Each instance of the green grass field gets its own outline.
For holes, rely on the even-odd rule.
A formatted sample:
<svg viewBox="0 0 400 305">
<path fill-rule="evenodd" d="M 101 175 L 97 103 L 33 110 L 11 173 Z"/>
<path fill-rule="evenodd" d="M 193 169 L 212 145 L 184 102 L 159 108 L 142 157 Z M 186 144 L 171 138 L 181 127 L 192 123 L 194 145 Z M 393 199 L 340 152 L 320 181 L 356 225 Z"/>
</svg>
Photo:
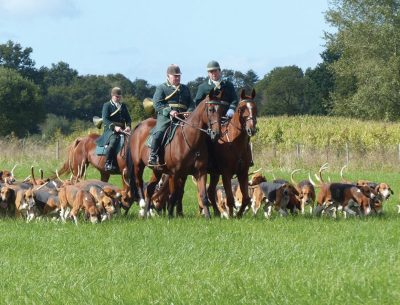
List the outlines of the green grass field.
<svg viewBox="0 0 400 305">
<path fill-rule="evenodd" d="M 0 265 L 0 304 L 398 304 L 400 299 L 400 266 L 399 261 L 400 225 L 396 207 L 399 190 L 398 172 L 354 172 L 345 173 L 349 179 L 363 178 L 388 182 L 396 194 L 385 204 L 385 216 L 346 220 L 340 217 L 336 220 L 325 218 L 316 219 L 309 216 L 293 216 L 281 218 L 274 214 L 271 220 L 264 220 L 261 213 L 255 218 L 248 215 L 243 219 L 222 220 L 215 218 L 208 221 L 197 215 L 194 184 L 187 183 L 184 201 L 185 218 L 169 220 L 163 217 L 141 221 L 137 216 L 138 208 L 134 206 L 127 217 L 120 217 L 106 223 L 94 225 L 81 221 L 79 226 L 42 221 L 27 224 L 18 220 L 0 220 L 0 242 L 1 246 Z M 29 174 L 29 166 L 22 166 L 15 171 L 19 177 Z M 325 173 L 334 181 L 339 180 L 337 170 Z M 273 174 L 288 179 L 290 173 L 277 171 Z M 89 173 L 89 178 L 99 177 L 92 169 Z M 306 172 L 296 177 L 298 181 L 306 177 Z M 120 184 L 119 177 L 113 177 L 112 182 Z M 52 168 L 51 162 L 42 166 Z"/>
</svg>

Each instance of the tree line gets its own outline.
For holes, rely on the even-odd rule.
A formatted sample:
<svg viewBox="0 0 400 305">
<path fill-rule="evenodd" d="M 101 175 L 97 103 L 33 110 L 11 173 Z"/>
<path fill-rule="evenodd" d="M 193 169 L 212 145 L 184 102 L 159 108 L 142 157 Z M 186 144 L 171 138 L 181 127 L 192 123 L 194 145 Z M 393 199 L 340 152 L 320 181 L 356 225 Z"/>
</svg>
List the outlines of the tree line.
<svg viewBox="0 0 400 305">
<path fill-rule="evenodd" d="M 244 73 L 227 69 L 222 71 L 223 77 L 233 82 L 237 90 L 256 88 L 259 115 L 323 115 L 353 117 L 372 120 L 398 121 L 400 114 L 400 54 L 400 0 L 329 0 L 329 10 L 325 13 L 326 22 L 334 29 L 333 33 L 324 33 L 326 44 L 321 56 L 321 62 L 315 67 L 304 70 L 295 65 L 274 68 L 260 79 L 252 69 Z M 138 121 L 145 117 L 141 101 L 146 97 L 152 97 L 156 86 L 143 79 L 131 80 L 121 74 L 97 75 L 81 75 L 66 62 L 55 63 L 48 67 L 37 67 L 31 58 L 32 48 L 21 46 L 18 42 L 8 41 L 0 46 L 0 136 L 13 134 L 20 137 L 30 134 L 39 134 L 43 137 L 52 137 L 56 133 L 66 134 L 92 126 L 91 119 L 94 115 L 100 115 L 102 103 L 109 99 L 110 87 L 119 86 L 124 89 L 124 99 L 134 119 Z M 198 87 L 205 77 L 199 77 L 187 83 L 194 97 Z"/>
</svg>

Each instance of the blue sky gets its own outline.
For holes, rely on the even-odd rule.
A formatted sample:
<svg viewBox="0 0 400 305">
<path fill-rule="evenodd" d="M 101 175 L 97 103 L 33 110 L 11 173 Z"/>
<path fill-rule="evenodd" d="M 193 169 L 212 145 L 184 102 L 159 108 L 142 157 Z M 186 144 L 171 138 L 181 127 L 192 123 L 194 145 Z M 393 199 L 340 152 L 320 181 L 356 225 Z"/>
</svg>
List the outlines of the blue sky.
<svg viewBox="0 0 400 305">
<path fill-rule="evenodd" d="M 0 44 L 10 40 L 33 49 L 31 56 L 37 67 L 44 66 L 50 67 L 52 63 L 66 62 L 82 75 L 91 74 L 105 75 L 111 73 L 121 73 L 130 79 L 141 78 L 155 85 L 164 81 L 167 66 L 173 62 L 181 67 L 183 84 L 198 77 L 207 75 L 205 67 L 209 60 L 218 60 L 222 68 L 246 72 L 251 69 L 261 78 L 275 67 L 291 65 L 297 65 L 304 70 L 309 67 L 313 68 L 321 61 L 320 54 L 325 48 L 324 31 L 332 32 L 325 21 L 324 13 L 328 8 L 328 0 L 249 0 L 245 1 L 225 0 L 178 0 L 174 1 L 136 0 L 116 0 L 112 1 L 86 0 L 0 0 Z"/>
</svg>

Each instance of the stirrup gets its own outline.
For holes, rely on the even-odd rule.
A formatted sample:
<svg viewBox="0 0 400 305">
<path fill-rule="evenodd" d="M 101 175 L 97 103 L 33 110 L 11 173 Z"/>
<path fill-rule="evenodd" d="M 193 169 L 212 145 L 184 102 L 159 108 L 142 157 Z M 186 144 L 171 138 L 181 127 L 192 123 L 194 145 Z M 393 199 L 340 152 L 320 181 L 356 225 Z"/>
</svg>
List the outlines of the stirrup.
<svg viewBox="0 0 400 305">
<path fill-rule="evenodd" d="M 114 164 L 114 162 L 110 161 L 106 161 L 104 168 L 106 172 L 110 172 L 118 170 L 117 169 L 117 168 Z"/>
<path fill-rule="evenodd" d="M 155 166 L 153 167 L 158 166 L 161 164 L 159 164 L 159 160 L 158 157 L 154 156 L 152 157 L 150 157 L 148 161 L 148 166 L 150 167 Z"/>
</svg>

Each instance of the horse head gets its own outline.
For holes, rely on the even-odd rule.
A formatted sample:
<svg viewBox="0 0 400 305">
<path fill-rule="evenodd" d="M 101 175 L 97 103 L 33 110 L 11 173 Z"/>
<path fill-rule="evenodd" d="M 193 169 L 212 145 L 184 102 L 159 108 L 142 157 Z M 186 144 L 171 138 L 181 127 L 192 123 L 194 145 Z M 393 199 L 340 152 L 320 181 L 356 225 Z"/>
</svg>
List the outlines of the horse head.
<svg viewBox="0 0 400 305">
<path fill-rule="evenodd" d="M 241 123 L 244 127 L 248 135 L 251 136 L 255 135 L 256 131 L 257 115 L 257 108 L 256 104 L 254 100 L 256 94 L 254 88 L 252 91 L 251 96 L 247 96 L 244 89 L 241 90 L 240 98 L 241 98 L 238 109 L 240 116 Z"/>
<path fill-rule="evenodd" d="M 207 98 L 206 104 L 207 122 L 208 127 L 207 129 L 207 133 L 210 137 L 213 142 L 217 141 L 219 139 L 221 132 L 221 118 L 226 102 L 222 101 L 223 89 L 217 94 L 213 88 L 210 92 Z"/>
</svg>

